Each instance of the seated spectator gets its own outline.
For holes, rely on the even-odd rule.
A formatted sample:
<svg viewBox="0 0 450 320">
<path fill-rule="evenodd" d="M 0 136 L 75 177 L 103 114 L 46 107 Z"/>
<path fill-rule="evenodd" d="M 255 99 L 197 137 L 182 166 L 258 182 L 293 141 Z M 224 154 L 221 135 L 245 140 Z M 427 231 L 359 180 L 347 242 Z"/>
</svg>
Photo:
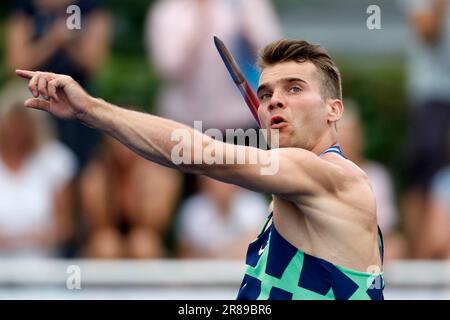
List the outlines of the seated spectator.
<svg viewBox="0 0 450 320">
<path fill-rule="evenodd" d="M 267 203 L 263 196 L 230 184 L 223 183 L 201 175 L 199 182 L 199 193 L 189 197 L 182 206 L 177 225 L 177 240 L 178 256 L 185 258 L 211 258 L 240 259 L 245 257 L 247 246 L 246 244 L 255 239 L 267 213 Z"/>
<path fill-rule="evenodd" d="M 385 244 L 385 260 L 403 258 L 406 253 L 406 244 L 403 236 L 397 231 L 398 223 L 398 214 L 395 202 L 395 198 L 392 180 L 391 176 L 387 169 L 381 164 L 372 160 L 366 159 L 364 155 L 365 142 L 361 122 L 357 111 L 357 107 L 353 101 L 348 100 L 344 102 L 345 106 L 345 112 L 343 117 L 338 124 L 338 129 L 340 133 L 340 142 L 341 148 L 345 156 L 359 166 L 368 176 L 376 198 L 378 223 L 382 231 Z"/>
<path fill-rule="evenodd" d="M 71 192 L 70 183 L 76 171 L 76 158 L 67 147 L 53 139 L 49 125 L 48 115 L 22 107 L 27 88 L 13 83 L 5 88 L 1 95 L 0 104 L 0 257 L 54 257 L 60 254 L 59 249 L 70 240 L 73 231 L 72 227 Z"/>
<path fill-rule="evenodd" d="M 181 177 L 178 172 L 158 165 L 143 159 L 112 138 L 104 136 L 104 142 L 100 153 L 95 156 L 82 173 L 81 180 L 81 202 L 83 218 L 86 229 L 87 242 L 82 250 L 82 255 L 92 258 L 160 258 L 168 255 L 163 240 L 171 221 L 176 204 L 181 191 Z"/>
</svg>

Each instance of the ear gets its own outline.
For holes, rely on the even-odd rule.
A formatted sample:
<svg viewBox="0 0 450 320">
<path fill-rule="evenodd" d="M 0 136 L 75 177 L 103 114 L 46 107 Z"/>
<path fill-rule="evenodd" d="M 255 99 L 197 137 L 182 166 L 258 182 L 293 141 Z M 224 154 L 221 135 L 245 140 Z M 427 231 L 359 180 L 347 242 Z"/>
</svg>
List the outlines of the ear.
<svg viewBox="0 0 450 320">
<path fill-rule="evenodd" d="M 344 109 L 344 107 L 342 101 L 338 99 L 328 99 L 327 103 L 328 107 L 328 110 L 327 121 L 332 122 L 337 122 L 342 116 Z"/>
</svg>

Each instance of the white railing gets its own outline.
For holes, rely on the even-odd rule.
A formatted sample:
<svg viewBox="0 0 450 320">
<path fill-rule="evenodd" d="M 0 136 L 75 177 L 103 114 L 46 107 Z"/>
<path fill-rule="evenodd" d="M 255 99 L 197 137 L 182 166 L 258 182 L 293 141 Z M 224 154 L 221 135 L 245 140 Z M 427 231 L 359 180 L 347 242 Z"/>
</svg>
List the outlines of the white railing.
<svg viewBox="0 0 450 320">
<path fill-rule="evenodd" d="M 243 276 L 244 266 L 243 261 L 203 260 L 152 260 L 148 261 L 114 260 L 0 260 L 0 299 L 189 299 L 234 299 Z M 386 299 L 450 299 L 450 261 L 394 261 L 385 265 L 385 280 L 386 284 L 385 295 Z M 78 281 L 82 288 L 78 289 L 72 284 Z"/>
</svg>

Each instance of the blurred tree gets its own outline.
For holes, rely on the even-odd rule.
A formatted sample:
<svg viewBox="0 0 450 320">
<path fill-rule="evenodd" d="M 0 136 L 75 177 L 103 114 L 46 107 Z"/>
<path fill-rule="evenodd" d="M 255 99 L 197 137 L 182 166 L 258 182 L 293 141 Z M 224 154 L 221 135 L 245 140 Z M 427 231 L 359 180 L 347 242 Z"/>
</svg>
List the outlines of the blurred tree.
<svg viewBox="0 0 450 320">
<path fill-rule="evenodd" d="M 120 105 L 125 105 L 141 108 L 147 111 L 151 111 L 153 103 L 158 87 L 159 80 L 152 68 L 148 63 L 144 49 L 143 36 L 143 27 L 146 14 L 148 7 L 154 2 L 147 0 L 134 0 L 131 6 L 129 2 L 117 0 L 106 0 L 105 3 L 110 9 L 114 19 L 114 24 L 112 48 L 112 53 L 103 70 L 94 78 L 93 89 L 95 93 L 107 100 Z"/>
</svg>

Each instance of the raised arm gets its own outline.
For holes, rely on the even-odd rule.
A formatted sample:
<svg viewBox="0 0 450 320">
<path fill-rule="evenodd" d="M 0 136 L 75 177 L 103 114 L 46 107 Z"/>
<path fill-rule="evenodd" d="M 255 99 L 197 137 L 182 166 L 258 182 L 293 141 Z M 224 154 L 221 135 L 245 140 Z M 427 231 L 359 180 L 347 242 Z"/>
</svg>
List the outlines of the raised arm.
<svg viewBox="0 0 450 320">
<path fill-rule="evenodd" d="M 32 36 L 34 32 L 33 26 L 27 17 L 22 14 L 16 14 L 7 22 L 6 33 L 6 59 L 11 70 L 18 68 L 27 68 L 32 69 L 44 64 L 59 50 L 63 47 L 64 43 L 68 42 L 71 36 L 70 31 L 65 28 L 65 20 L 58 20 L 43 37 L 37 40 L 33 40 Z"/>
<path fill-rule="evenodd" d="M 64 47 L 65 51 L 71 59 L 74 62 L 90 74 L 97 70 L 107 58 L 110 45 L 111 18 L 109 12 L 102 9 L 96 9 L 85 18 L 84 25 L 81 36 L 67 43 Z"/>
<path fill-rule="evenodd" d="M 17 70 L 17 75 L 30 79 L 29 87 L 34 97 L 25 101 L 25 106 L 46 111 L 60 118 L 70 120 L 78 120 L 86 125 L 100 130 L 112 136 L 142 156 L 149 160 L 165 166 L 196 174 L 203 174 L 224 182 L 236 184 L 255 191 L 289 196 L 335 190 L 335 181 L 340 181 L 340 171 L 337 167 L 308 151 L 297 148 L 285 148 L 269 150 L 226 144 L 201 133 L 188 126 L 163 118 L 117 107 L 102 100 L 91 97 L 69 76 L 40 72 Z M 241 155 L 246 155 L 245 165 L 238 161 Z M 214 162 L 202 156 L 206 154 L 212 155 Z"/>
</svg>

